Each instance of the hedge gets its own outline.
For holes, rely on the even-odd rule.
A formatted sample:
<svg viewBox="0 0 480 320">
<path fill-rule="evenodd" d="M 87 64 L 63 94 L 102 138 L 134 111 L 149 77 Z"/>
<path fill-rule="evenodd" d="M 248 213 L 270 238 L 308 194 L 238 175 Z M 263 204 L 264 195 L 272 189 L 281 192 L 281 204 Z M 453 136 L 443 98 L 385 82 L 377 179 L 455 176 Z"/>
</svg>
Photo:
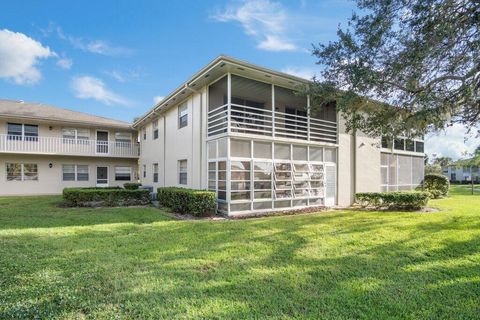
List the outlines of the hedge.
<svg viewBox="0 0 480 320">
<path fill-rule="evenodd" d="M 450 183 L 448 178 L 442 175 L 434 174 L 425 175 L 423 183 L 423 190 L 430 193 L 432 198 L 436 199 L 438 198 L 447 197 L 449 191 Z"/>
<path fill-rule="evenodd" d="M 110 206 L 119 206 L 142 205 L 150 204 L 150 191 L 145 189 L 131 190 L 124 189 L 117 187 L 112 188 L 65 188 L 63 191 L 63 197 L 64 201 L 67 206 L 78 207 Z"/>
<path fill-rule="evenodd" d="M 365 193 L 356 193 L 356 202 L 365 207 L 384 208 L 392 209 L 413 210 L 418 210 L 427 206 L 430 195 L 428 192 L 369 192 Z"/>
<path fill-rule="evenodd" d="M 123 185 L 125 189 L 131 190 L 135 190 L 139 189 L 140 185 L 141 186 L 143 185 L 140 183 L 126 183 Z"/>
<path fill-rule="evenodd" d="M 160 205 L 170 208 L 174 212 L 182 214 L 191 214 L 195 216 L 205 216 L 214 213 L 216 206 L 216 195 L 214 192 L 203 190 L 198 190 L 174 187 L 163 187 L 157 189 L 157 199 Z"/>
</svg>

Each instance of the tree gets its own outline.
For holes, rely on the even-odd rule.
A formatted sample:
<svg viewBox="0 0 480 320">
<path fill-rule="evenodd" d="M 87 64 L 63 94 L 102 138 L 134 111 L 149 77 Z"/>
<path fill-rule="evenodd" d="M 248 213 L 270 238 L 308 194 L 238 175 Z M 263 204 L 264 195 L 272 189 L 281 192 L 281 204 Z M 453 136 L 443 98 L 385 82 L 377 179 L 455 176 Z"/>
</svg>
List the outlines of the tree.
<svg viewBox="0 0 480 320">
<path fill-rule="evenodd" d="M 442 174 L 442 168 L 440 165 L 436 164 L 426 164 L 425 167 L 425 175 L 434 174 L 438 174 L 438 175 Z"/>
<path fill-rule="evenodd" d="M 448 157 L 438 157 L 433 160 L 433 164 L 436 164 L 440 166 L 441 167 L 445 167 L 452 164 L 453 162 L 452 158 Z"/>
<path fill-rule="evenodd" d="M 474 129 L 480 122 L 480 1 L 456 0 L 356 0 L 358 8 L 362 14 L 353 13 L 346 29 L 338 28 L 338 40 L 325 44 L 313 45 L 313 53 L 318 59 L 317 63 L 326 66 L 319 79 L 315 79 L 313 84 L 305 88 L 305 93 L 310 94 L 313 108 L 321 108 L 325 103 L 336 101 L 338 109 L 343 112 L 348 130 L 357 129 L 374 136 L 396 136 L 402 134 L 415 135 L 444 128 L 453 123 L 460 123 Z"/>
</svg>

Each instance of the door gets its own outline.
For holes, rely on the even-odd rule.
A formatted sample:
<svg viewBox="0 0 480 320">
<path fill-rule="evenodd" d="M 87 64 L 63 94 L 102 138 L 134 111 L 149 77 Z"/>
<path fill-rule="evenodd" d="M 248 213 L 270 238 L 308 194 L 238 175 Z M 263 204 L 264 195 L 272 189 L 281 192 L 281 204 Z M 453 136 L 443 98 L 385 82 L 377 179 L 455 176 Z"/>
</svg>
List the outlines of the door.
<svg viewBox="0 0 480 320">
<path fill-rule="evenodd" d="M 96 186 L 99 187 L 104 187 L 108 186 L 108 167 L 100 166 L 95 169 L 97 169 L 96 180 Z"/>
<path fill-rule="evenodd" d="M 325 167 L 325 205 L 328 206 L 334 206 L 336 201 L 336 166 L 331 164 L 326 164 Z"/>
<path fill-rule="evenodd" d="M 109 141 L 109 135 L 108 131 L 97 131 L 96 134 L 97 146 L 96 151 L 97 153 L 108 154 L 109 150 L 108 139 Z"/>
</svg>

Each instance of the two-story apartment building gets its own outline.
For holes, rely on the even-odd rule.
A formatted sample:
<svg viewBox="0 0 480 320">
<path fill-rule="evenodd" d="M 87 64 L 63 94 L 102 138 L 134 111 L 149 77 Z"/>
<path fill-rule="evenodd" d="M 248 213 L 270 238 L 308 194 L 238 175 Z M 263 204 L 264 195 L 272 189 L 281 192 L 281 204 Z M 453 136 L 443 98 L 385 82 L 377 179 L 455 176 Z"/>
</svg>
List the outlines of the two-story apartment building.
<svg viewBox="0 0 480 320">
<path fill-rule="evenodd" d="M 136 132 L 128 123 L 45 105 L 8 100 L 0 100 L 0 195 L 59 194 L 66 187 L 118 186 L 131 181 L 138 181 L 137 173 L 139 152 Z"/>
<path fill-rule="evenodd" d="M 477 166 L 465 166 L 460 163 L 457 164 L 455 163 L 453 164 L 442 168 L 442 174 L 449 179 L 451 183 L 472 183 L 472 178 L 474 183 L 480 183 L 480 168 Z"/>
<path fill-rule="evenodd" d="M 218 198 L 218 211 L 231 215 L 316 206 L 346 206 L 352 204 L 355 192 L 410 190 L 420 185 L 423 178 L 423 140 L 396 139 L 393 143 L 372 138 L 360 133 L 352 134 L 346 132 L 342 116 L 337 112 L 334 103 L 322 108 L 311 108 L 309 98 L 296 94 L 295 90 L 300 85 L 308 84 L 307 80 L 224 56 L 219 56 L 170 94 L 134 123 L 139 135 L 141 150 L 139 161 L 139 174 L 142 184 L 157 186 L 181 186 L 215 191 Z"/>
</svg>

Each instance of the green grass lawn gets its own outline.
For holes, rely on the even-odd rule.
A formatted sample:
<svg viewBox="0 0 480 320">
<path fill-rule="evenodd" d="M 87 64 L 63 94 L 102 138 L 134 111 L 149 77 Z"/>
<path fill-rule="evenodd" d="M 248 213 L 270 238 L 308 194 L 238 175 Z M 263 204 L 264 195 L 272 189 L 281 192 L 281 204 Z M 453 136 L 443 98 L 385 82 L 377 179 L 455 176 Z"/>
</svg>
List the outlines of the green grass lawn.
<svg viewBox="0 0 480 320">
<path fill-rule="evenodd" d="M 333 318 L 340 319 L 373 318 L 438 319 L 442 318 L 469 319 L 480 318 L 480 193 L 469 195 L 467 186 L 454 187 L 451 198 L 433 201 L 429 204 L 442 210 L 430 213 L 332 211 L 311 214 L 243 220 L 215 221 L 175 221 L 156 208 L 66 209 L 58 207 L 61 197 L 0 198 L 0 319 L 53 318 L 69 319 L 88 318 L 227 318 Z"/>
</svg>

